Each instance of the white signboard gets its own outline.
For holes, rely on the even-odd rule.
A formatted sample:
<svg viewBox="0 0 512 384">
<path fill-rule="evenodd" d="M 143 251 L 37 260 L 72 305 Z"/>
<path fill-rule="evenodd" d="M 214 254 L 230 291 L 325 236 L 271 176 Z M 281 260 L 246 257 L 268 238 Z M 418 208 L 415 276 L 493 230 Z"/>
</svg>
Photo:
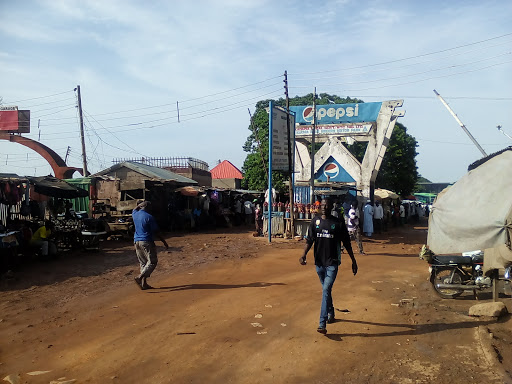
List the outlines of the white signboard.
<svg viewBox="0 0 512 384">
<path fill-rule="evenodd" d="M 294 135 L 295 119 L 294 115 L 290 114 L 290 142 L 288 141 L 287 130 L 287 112 L 277 107 L 273 107 L 272 116 L 272 170 L 289 171 L 288 152 L 288 148 L 291 142 L 293 144 L 295 139 Z M 292 156 L 293 154 L 293 147 L 292 148 Z"/>
<path fill-rule="evenodd" d="M 317 125 L 315 133 L 315 137 L 330 136 L 345 136 L 356 135 L 361 134 L 361 135 L 369 133 L 372 127 L 372 123 L 354 123 L 350 124 L 343 124 L 321 125 Z M 313 127 L 312 125 L 297 125 L 295 129 L 295 135 L 298 137 L 307 137 L 311 136 Z"/>
</svg>

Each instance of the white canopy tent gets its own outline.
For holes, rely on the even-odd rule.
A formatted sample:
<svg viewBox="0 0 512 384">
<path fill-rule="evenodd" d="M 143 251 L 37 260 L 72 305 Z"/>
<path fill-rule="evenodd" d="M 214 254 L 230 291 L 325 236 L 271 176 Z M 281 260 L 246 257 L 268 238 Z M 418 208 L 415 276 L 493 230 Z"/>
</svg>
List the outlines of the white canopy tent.
<svg viewBox="0 0 512 384">
<path fill-rule="evenodd" d="M 485 262 L 484 269 L 504 267 L 506 260 L 512 261 L 512 253 L 510 249 L 510 242 L 512 235 L 512 146 L 478 161 L 471 165 L 469 172 L 454 184 L 441 192 L 434 201 L 429 219 L 428 237 L 427 242 L 431 251 L 437 254 L 451 254 L 477 250 L 485 250 Z M 503 259 L 500 263 L 497 259 Z"/>
</svg>

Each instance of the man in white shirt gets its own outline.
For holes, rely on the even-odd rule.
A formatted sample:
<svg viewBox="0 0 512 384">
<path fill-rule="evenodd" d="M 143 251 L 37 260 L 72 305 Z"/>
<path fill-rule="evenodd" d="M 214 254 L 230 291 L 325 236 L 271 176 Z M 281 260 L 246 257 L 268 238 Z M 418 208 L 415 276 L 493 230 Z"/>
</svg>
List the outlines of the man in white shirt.
<svg viewBox="0 0 512 384">
<path fill-rule="evenodd" d="M 382 224 L 382 220 L 384 216 L 384 213 L 382 205 L 380 205 L 379 201 L 376 201 L 374 209 L 374 217 L 373 215 L 374 221 L 374 229 L 376 233 L 381 233 Z"/>
<path fill-rule="evenodd" d="M 235 201 L 234 208 L 235 206 L 235 211 L 236 225 L 240 225 L 242 222 L 242 205 L 241 198 L 239 197 L 237 197 Z"/>
<path fill-rule="evenodd" d="M 244 203 L 245 220 L 245 224 L 247 225 L 254 224 L 253 212 L 254 210 L 254 205 L 250 200 L 246 200 Z"/>
<path fill-rule="evenodd" d="M 364 234 L 368 237 L 371 237 L 374 231 L 373 224 L 373 219 L 374 209 L 370 199 L 368 199 L 366 204 L 363 209 L 363 230 Z"/>
</svg>

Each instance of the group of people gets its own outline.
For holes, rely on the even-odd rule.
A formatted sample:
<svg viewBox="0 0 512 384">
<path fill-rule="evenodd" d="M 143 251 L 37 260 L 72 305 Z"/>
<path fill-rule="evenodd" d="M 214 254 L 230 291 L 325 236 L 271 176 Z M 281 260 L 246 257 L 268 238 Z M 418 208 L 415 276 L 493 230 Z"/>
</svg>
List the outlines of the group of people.
<svg viewBox="0 0 512 384">
<path fill-rule="evenodd" d="M 327 198 L 322 200 L 320 214 L 311 221 L 303 254 L 300 260 L 301 265 L 306 265 L 306 255 L 314 244 L 314 255 L 316 270 L 323 288 L 319 325 L 317 331 L 323 334 L 327 333 L 326 324 L 335 322 L 335 316 L 331 293 L 341 260 L 341 243 L 349 255 L 352 261 L 352 273 L 357 274 L 358 266 L 351 247 L 350 236 L 344 221 L 337 218 L 332 215 L 333 202 Z M 135 252 L 140 266 L 140 273 L 134 277 L 134 281 L 141 290 L 152 289 L 147 280 L 155 269 L 158 262 L 155 239 L 159 239 L 168 250 L 168 244 L 160 234 L 156 221 L 151 214 L 151 203 L 147 201 L 138 201 L 136 208 L 132 211 L 132 215 L 135 228 L 134 241 Z"/>
<path fill-rule="evenodd" d="M 355 239 L 358 245 L 360 253 L 364 254 L 362 247 L 358 212 L 356 200 L 349 202 L 350 206 L 343 205 L 343 220 L 340 216 L 341 210 L 330 197 L 322 198 L 319 214 L 311 220 L 306 238 L 306 243 L 302 255 L 299 260 L 301 265 L 307 265 L 307 255 L 311 248 L 314 247 L 314 260 L 316 271 L 322 287 L 322 296 L 319 320 L 317 331 L 322 334 L 327 334 L 327 325 L 335 322 L 335 315 L 332 294 L 332 288 L 337 276 L 341 260 L 342 253 L 345 249 L 352 262 L 351 270 L 355 277 L 358 271 L 358 265 L 351 244 L 351 238 Z M 168 250 L 168 245 L 163 237 L 159 233 L 157 224 L 150 212 L 151 206 L 149 201 L 139 201 L 137 206 L 132 213 L 135 229 L 134 241 L 136 254 L 140 265 L 140 273 L 133 279 L 138 287 L 143 290 L 152 288 L 147 281 L 158 262 L 156 247 L 154 242 L 155 238 L 159 238 Z M 370 237 L 374 231 L 374 219 L 378 231 L 380 231 L 384 214 L 383 208 L 378 201 L 373 206 L 368 199 L 363 209 L 364 220 L 363 225 L 363 232 Z M 253 204 L 247 204 L 247 209 L 253 211 Z M 242 208 L 242 202 L 238 199 L 238 205 Z"/>
</svg>

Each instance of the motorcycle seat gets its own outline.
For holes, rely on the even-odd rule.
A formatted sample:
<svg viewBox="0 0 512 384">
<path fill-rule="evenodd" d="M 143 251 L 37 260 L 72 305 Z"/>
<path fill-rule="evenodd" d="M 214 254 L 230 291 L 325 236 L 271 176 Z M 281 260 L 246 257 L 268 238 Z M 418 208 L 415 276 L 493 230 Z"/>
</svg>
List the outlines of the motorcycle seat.
<svg viewBox="0 0 512 384">
<path fill-rule="evenodd" d="M 432 257 L 432 265 L 438 265 L 461 264 L 465 264 L 470 265 L 474 263 L 476 263 L 475 262 L 471 256 L 451 255 L 446 255 L 438 256 L 440 255 L 436 255 Z"/>
</svg>

